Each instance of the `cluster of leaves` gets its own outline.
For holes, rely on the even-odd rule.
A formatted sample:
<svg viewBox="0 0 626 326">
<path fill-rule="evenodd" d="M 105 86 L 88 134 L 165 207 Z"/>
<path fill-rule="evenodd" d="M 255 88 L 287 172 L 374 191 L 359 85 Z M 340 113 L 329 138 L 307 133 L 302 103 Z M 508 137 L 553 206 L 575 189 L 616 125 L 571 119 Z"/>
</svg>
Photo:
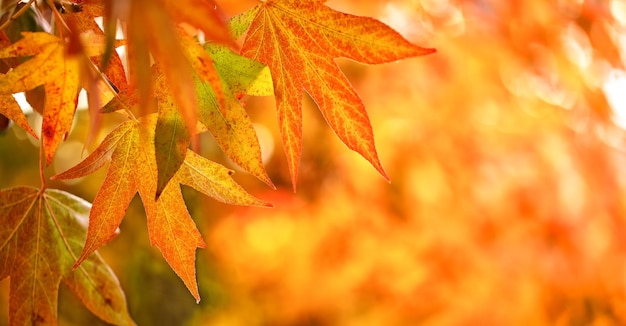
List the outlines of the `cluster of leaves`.
<svg viewBox="0 0 626 326">
<path fill-rule="evenodd" d="M 362 101 L 333 59 L 342 57 L 369 64 L 383 63 L 434 52 L 409 43 L 391 28 L 374 19 L 341 13 L 329 8 L 320 0 L 302 2 L 290 0 L 261 1 L 257 6 L 226 21 L 212 0 L 137 0 L 126 2 L 99 0 L 87 0 L 79 4 L 48 1 L 41 4 L 2 1 L 2 28 L 7 31 L 0 33 L 0 57 L 3 69 L 0 78 L 0 113 L 37 138 L 12 94 L 23 92 L 35 110 L 43 115 L 41 138 L 41 189 L 19 187 L 0 191 L 0 216 L 6 221 L 0 229 L 1 276 L 11 276 L 10 324 L 54 324 L 56 320 L 56 299 L 60 280 L 66 283 L 92 312 L 107 322 L 119 324 L 133 323 L 126 311 L 124 296 L 113 274 L 94 252 L 114 237 L 132 197 L 139 193 L 146 212 L 150 239 L 199 302 L 195 271 L 195 250 L 205 244 L 186 207 L 179 186 L 184 184 L 225 203 L 266 207 L 270 205 L 250 195 L 231 178 L 232 171 L 193 152 L 195 135 L 208 130 L 226 155 L 243 169 L 274 188 L 262 164 L 259 142 L 251 122 L 240 100 L 245 95 L 276 96 L 279 126 L 294 190 L 302 151 L 302 98 L 305 91 L 313 98 L 332 130 L 345 144 L 366 159 L 386 178 L 375 148 L 371 125 Z M 80 88 L 87 90 L 91 120 L 89 144 L 96 134 L 101 114 L 117 112 L 129 118 L 109 133 L 89 156 L 72 168 L 51 178 L 68 179 L 89 175 L 109 162 L 108 171 L 92 205 L 70 194 L 46 188 L 44 166 L 52 163 L 57 148 L 71 130 Z M 126 45 L 128 61 L 126 67 L 115 48 Z M 124 28 L 124 39 L 114 39 L 119 22 Z M 90 215 L 86 237 L 82 231 L 86 214 Z M 95 21 L 102 16 L 102 28 Z M 236 41 L 244 36 L 241 47 Z"/>
<path fill-rule="evenodd" d="M 624 243 L 626 200 L 624 130 L 611 124 L 613 113 L 604 93 L 605 69 L 624 71 L 626 64 L 617 35 L 624 35 L 626 21 L 618 2 L 529 0 L 522 2 L 487 0 L 367 2 L 344 0 L 341 5 L 357 7 L 366 14 L 381 14 L 404 28 L 403 32 L 417 40 L 429 38 L 443 51 L 436 56 L 368 70 L 358 83 L 367 106 L 385 108 L 370 111 L 381 153 L 393 183 L 388 188 L 374 175 L 367 173 L 369 166 L 338 158 L 342 149 L 324 149 L 325 187 L 307 203 L 285 194 L 271 198 L 277 207 L 270 211 L 238 210 L 236 217 L 247 211 L 245 218 L 226 218 L 211 226 L 212 235 L 205 238 L 209 247 L 219 247 L 215 254 L 222 270 L 247 272 L 227 274 L 228 284 L 237 284 L 226 310 L 205 312 L 201 317 L 217 324 L 247 325 L 262 320 L 264 324 L 373 325 L 578 325 L 625 325 L 626 317 L 624 306 L 626 258 Z M 308 127 L 304 142 L 316 140 L 319 134 Z M 306 190 L 304 168 L 299 186 Z M 318 160 L 302 161 L 302 166 L 318 164 Z"/>
</svg>

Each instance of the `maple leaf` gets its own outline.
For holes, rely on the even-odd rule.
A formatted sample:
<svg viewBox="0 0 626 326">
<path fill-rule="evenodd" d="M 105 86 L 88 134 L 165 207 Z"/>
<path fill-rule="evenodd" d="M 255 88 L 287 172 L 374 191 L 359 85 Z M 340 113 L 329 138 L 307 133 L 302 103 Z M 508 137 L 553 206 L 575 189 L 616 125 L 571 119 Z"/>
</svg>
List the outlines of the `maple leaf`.
<svg viewBox="0 0 626 326">
<path fill-rule="evenodd" d="M 158 111 L 159 115 L 155 133 L 155 137 L 158 173 L 158 179 L 156 197 L 160 195 L 166 185 L 182 163 L 191 139 L 189 130 L 195 130 L 197 122 L 196 110 L 191 115 L 188 110 L 177 110 L 176 98 L 179 86 L 172 89 L 165 80 L 172 78 L 163 74 L 161 69 L 154 65 L 152 75 L 157 76 L 154 86 L 154 92 L 159 103 Z M 222 87 L 222 82 L 215 68 L 211 57 L 197 41 L 179 29 L 178 34 L 186 56 L 194 69 L 196 77 L 209 85 L 219 108 L 225 112 L 227 108 L 225 96 Z M 194 103 L 199 104 L 193 89 L 186 90 L 194 96 Z M 173 69 L 165 69 L 166 73 Z"/>
<path fill-rule="evenodd" d="M 27 119 L 14 97 L 11 95 L 0 94 L 0 114 L 3 119 L 7 119 L 15 121 L 16 124 L 25 130 L 38 140 L 38 137 L 27 121 Z M 19 65 L 16 59 L 4 59 L 0 64 L 1 76 L 8 71 L 10 67 Z M 0 33 L 0 47 L 6 47 L 10 45 L 10 41 L 5 33 Z"/>
<path fill-rule="evenodd" d="M 43 84 L 45 89 L 46 99 L 44 106 L 44 114 L 42 128 L 43 145 L 45 149 L 47 165 L 51 162 L 57 147 L 69 131 L 71 127 L 76 106 L 80 80 L 79 62 L 76 56 L 68 55 L 64 41 L 53 35 L 41 32 L 33 33 L 24 32 L 22 39 L 8 47 L 0 49 L 0 58 L 30 56 L 34 57 L 11 70 L 0 78 L 0 94 L 12 94 L 29 90 Z"/>
<path fill-rule="evenodd" d="M 152 244 L 159 248 L 166 260 L 188 288 L 196 300 L 200 300 L 195 277 L 195 249 L 205 245 L 203 240 L 188 212 L 180 191 L 179 183 L 188 185 L 201 192 L 225 203 L 241 205 L 269 206 L 246 192 L 230 177 L 231 171 L 216 163 L 211 162 L 187 150 L 184 162 L 172 178 L 175 182 L 169 182 L 159 198 L 155 201 L 155 194 L 157 186 L 157 169 L 155 161 L 154 132 L 157 121 L 157 114 L 152 114 L 137 121 L 133 120 L 124 122 L 108 135 L 94 152 L 74 167 L 53 177 L 53 179 L 68 179 L 81 177 L 92 173 L 109 161 L 111 162 L 105 179 L 94 200 L 90 216 L 90 221 L 85 246 L 75 265 L 77 266 L 98 248 L 113 238 L 129 204 L 135 194 L 139 193 L 147 215 L 149 235 Z"/>
<path fill-rule="evenodd" d="M 239 55 L 225 47 L 207 43 L 196 56 L 205 57 L 204 62 L 212 62 L 218 77 L 217 81 L 224 92 L 225 105 L 221 105 L 213 83 L 196 76 L 195 83 L 199 106 L 199 120 L 213 135 L 217 143 L 227 156 L 246 171 L 263 181 L 271 187 L 275 187 L 266 173 L 262 160 L 259 143 L 252 123 L 245 110 L 237 98 L 242 94 L 268 96 L 273 94 L 271 76 L 267 67 L 257 62 Z M 159 65 L 153 65 L 152 69 L 154 92 L 158 105 L 158 118 L 155 133 L 155 141 L 158 178 L 156 196 L 158 198 L 169 181 L 184 161 L 189 143 L 190 135 L 177 108 L 166 79 Z M 133 103 L 130 99 L 121 99 L 110 102 L 102 112 L 110 112 L 122 109 Z"/>
<path fill-rule="evenodd" d="M 238 99 L 238 95 L 245 94 L 262 96 L 273 95 L 271 76 L 269 70 L 266 66 L 237 54 L 225 47 L 208 44 L 204 47 L 214 60 L 215 67 L 222 82 L 226 98 L 226 110 L 220 111 L 214 90 L 206 83 L 197 80 L 196 87 L 200 105 L 199 120 L 207 127 L 222 150 L 232 161 L 273 188 L 273 184 L 267 175 L 262 161 L 259 142 L 251 120 Z"/>
<path fill-rule="evenodd" d="M 20 106 L 12 95 L 0 95 L 0 114 L 5 115 L 8 119 L 12 120 L 18 125 L 25 130 L 30 134 L 37 139 L 38 138 L 36 134 L 33 129 L 29 125 L 26 117 L 22 111 Z"/>
<path fill-rule="evenodd" d="M 234 44 L 225 23 L 220 19 L 215 10 L 216 6 L 212 0 L 190 0 L 182 1 L 162 0 L 136 0 L 131 3 L 128 21 L 129 59 L 131 70 L 131 76 L 134 80 L 133 84 L 138 90 L 140 103 L 139 107 L 141 116 L 155 111 L 151 95 L 150 52 L 154 57 L 155 61 L 160 64 L 162 68 L 175 102 L 188 130 L 194 130 L 197 122 L 197 99 L 194 89 L 193 70 L 195 69 L 201 78 L 212 85 L 219 96 L 220 103 L 223 103 L 221 85 L 209 58 L 196 41 L 177 28 L 181 24 L 189 24 L 202 30 L 208 39 L 228 44 Z M 145 33 L 146 30 L 159 31 L 159 33 Z"/>
<path fill-rule="evenodd" d="M 127 92 L 128 84 L 122 61 L 118 54 L 114 49 L 116 47 L 115 40 L 115 29 L 109 34 L 107 34 L 104 42 L 97 42 L 98 46 L 97 51 L 93 51 L 93 55 L 90 55 L 94 63 L 101 68 L 104 68 L 103 72 L 120 93 Z M 76 27 L 78 34 L 85 35 L 93 34 L 97 36 L 105 36 L 105 33 L 95 21 L 95 17 L 102 17 L 105 13 L 105 7 L 101 0 L 87 0 L 82 2 L 80 11 L 70 11 L 62 15 L 69 24 Z M 98 55 L 102 54 L 100 44 L 106 44 L 106 48 L 104 52 L 104 57 L 106 57 L 106 65 L 102 65 L 103 59 Z M 94 43 L 84 41 L 85 47 L 89 46 Z"/>
<path fill-rule="evenodd" d="M 202 31 L 206 40 L 230 46 L 234 46 L 234 42 L 225 23 L 225 19 L 223 19 L 223 14 L 214 0 L 163 0 L 163 3 L 168 12 L 170 12 L 175 22 L 188 24 Z"/>
<path fill-rule="evenodd" d="M 10 277 L 9 325 L 57 325 L 57 299 L 60 281 L 68 286 L 90 311 L 107 322 L 122 325 L 133 324 L 126 309 L 125 297 L 115 276 L 98 254 L 90 256 L 79 268 L 71 269 L 84 240 L 86 219 L 91 205 L 82 199 L 63 191 L 48 189 L 44 191 L 29 187 L 19 187 L 0 190 L 0 215 L 4 219 L 0 231 L 0 278 Z"/>
<path fill-rule="evenodd" d="M 273 95 L 273 89 L 271 76 L 268 68 L 262 64 L 242 56 L 223 46 L 207 43 L 199 56 L 207 56 L 206 61 L 212 62 L 219 78 L 220 88 L 224 90 L 225 104 L 221 104 L 213 83 L 196 78 L 196 90 L 199 106 L 199 120 L 212 134 L 219 146 L 232 161 L 273 188 L 274 186 L 267 174 L 263 165 L 259 143 L 252 122 L 238 99 L 243 94 L 266 96 Z M 155 141 L 158 173 L 157 198 L 185 159 L 190 136 L 175 105 L 167 83 L 160 68 L 155 65 L 153 69 L 155 93 L 159 112 L 155 135 Z M 125 106 L 118 101 L 110 105 L 118 109 Z"/>
<path fill-rule="evenodd" d="M 157 179 L 156 198 L 159 197 L 171 179 L 179 169 L 185 159 L 191 137 L 191 134 L 185 126 L 183 119 L 174 105 L 174 100 L 167 90 L 167 84 L 164 80 L 164 76 L 157 70 L 156 64 L 154 74 L 157 75 L 155 79 L 155 94 L 159 104 L 157 123 L 155 129 L 155 153 L 157 168 Z"/>
<path fill-rule="evenodd" d="M 325 1 L 267 0 L 235 18 L 238 23 L 236 33 L 241 31 L 243 26 L 249 26 L 241 52 L 245 56 L 266 64 L 271 71 L 277 103 L 278 120 L 283 145 L 286 153 L 294 190 L 302 151 L 302 98 L 304 90 L 312 97 L 332 130 L 349 148 L 359 153 L 366 159 L 388 180 L 376 153 L 371 124 L 362 101 L 333 59 L 341 57 L 368 64 L 384 63 L 410 57 L 428 54 L 435 51 L 411 44 L 390 27 L 372 18 L 355 16 L 336 11 L 324 5 Z"/>
</svg>

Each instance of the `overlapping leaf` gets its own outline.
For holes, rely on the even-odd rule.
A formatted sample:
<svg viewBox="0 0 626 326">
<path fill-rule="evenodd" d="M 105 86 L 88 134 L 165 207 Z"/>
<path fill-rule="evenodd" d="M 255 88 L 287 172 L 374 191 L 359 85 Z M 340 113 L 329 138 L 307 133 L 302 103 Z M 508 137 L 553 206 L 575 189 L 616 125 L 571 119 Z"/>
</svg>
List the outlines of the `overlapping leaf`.
<svg viewBox="0 0 626 326">
<path fill-rule="evenodd" d="M 64 41 L 53 35 L 47 33 L 40 32 L 36 33 L 24 33 L 24 38 L 13 44 L 0 50 L 0 58 L 30 56 L 34 57 L 0 77 L 0 94 L 8 95 L 29 90 L 44 84 L 46 97 L 42 130 L 43 143 L 46 154 L 46 163 L 50 163 L 59 144 L 71 128 L 80 84 L 79 61 L 77 56 L 68 52 Z"/>
<path fill-rule="evenodd" d="M 184 162 L 167 185 L 159 198 L 155 201 L 155 194 L 157 186 L 157 171 L 154 148 L 154 131 L 158 116 L 152 114 L 139 121 L 128 121 L 123 123 L 108 135 L 96 150 L 76 166 L 54 177 L 58 179 L 76 178 L 90 174 L 104 165 L 107 161 L 111 162 L 105 179 L 94 200 L 85 248 L 76 263 L 76 267 L 98 248 L 113 238 L 118 227 L 132 198 L 138 193 L 142 199 L 148 220 L 148 226 L 151 243 L 160 249 L 166 260 L 187 286 L 198 301 L 199 295 L 195 278 L 195 249 L 204 246 L 204 242 L 190 217 L 180 191 L 179 183 L 186 184 L 207 195 L 229 204 L 265 206 L 268 205 L 250 195 L 229 177 L 230 171 L 188 151 Z"/>
<path fill-rule="evenodd" d="M 155 111 L 154 103 L 151 101 L 150 52 L 162 68 L 177 108 L 181 114 L 188 130 L 193 130 L 197 122 L 197 99 L 194 89 L 193 71 L 195 70 L 203 80 L 210 83 L 218 95 L 221 103 L 223 103 L 222 87 L 209 59 L 197 42 L 189 41 L 189 36 L 177 31 L 176 25 L 183 24 L 197 28 L 203 31 L 208 39 L 227 44 L 233 44 L 225 23 L 220 19 L 215 10 L 216 6 L 212 0 L 188 0 L 184 1 L 160 0 L 136 0 L 131 3 L 128 21 L 129 59 L 134 86 L 139 92 L 140 106 L 140 115 Z M 158 31 L 157 33 L 145 31 Z"/>
<path fill-rule="evenodd" d="M 252 123 L 248 115 L 238 99 L 238 95 L 245 94 L 264 96 L 272 94 L 273 90 L 269 68 L 259 63 L 238 55 L 224 47 L 207 44 L 205 48 L 214 60 L 216 69 L 222 81 L 226 97 L 226 110 L 220 111 L 215 93 L 208 83 L 197 81 L 196 87 L 200 104 L 199 120 L 207 127 L 224 153 L 235 163 L 270 186 L 274 187 L 263 166 L 259 143 Z"/>
<path fill-rule="evenodd" d="M 176 103 L 176 94 L 181 85 L 170 87 L 166 80 L 172 78 L 160 72 L 164 69 L 166 73 L 172 69 L 164 68 L 155 73 L 156 77 L 154 85 L 154 92 L 159 103 L 158 111 L 159 115 L 155 133 L 155 138 L 158 174 L 157 197 L 161 194 L 165 186 L 183 162 L 187 148 L 191 139 L 189 130 L 194 130 L 197 123 L 197 111 L 185 116 L 186 110 L 178 110 Z M 179 29 L 178 36 L 183 46 L 184 52 L 199 79 L 208 85 L 215 96 L 218 107 L 222 110 L 226 111 L 226 102 L 221 81 L 216 71 L 211 57 L 197 41 Z M 199 102 L 193 87 L 186 90 L 194 96 L 194 104 Z"/>
<path fill-rule="evenodd" d="M 121 325 L 133 324 L 128 314 L 124 295 L 115 276 L 98 254 L 92 255 L 78 268 L 72 269 L 73 264 L 85 238 L 85 227 L 87 215 L 91 205 L 84 200 L 62 191 L 48 189 L 42 192 L 38 189 L 27 187 L 0 190 L 0 214 L 3 220 L 0 230 L 0 278 L 10 277 L 9 325 L 57 325 L 57 299 L 60 281 L 65 283 L 85 305 L 91 311 L 106 322 Z"/>
<path fill-rule="evenodd" d="M 207 43 L 201 50 L 202 53 L 192 50 L 203 62 L 210 62 L 217 73 L 217 81 L 223 90 L 224 104 L 220 105 L 219 95 L 215 92 L 214 81 L 208 82 L 196 76 L 195 87 L 199 105 L 199 119 L 213 135 L 217 143 L 227 156 L 238 165 L 270 186 L 274 187 L 263 166 L 259 143 L 252 122 L 238 99 L 244 94 L 263 96 L 273 95 L 273 89 L 271 76 L 268 68 L 262 64 L 239 55 L 225 47 Z M 154 96 L 157 100 L 159 111 L 159 116 L 155 133 L 156 157 L 158 176 L 156 196 L 158 197 L 184 160 L 190 137 L 182 117 L 176 109 L 176 105 L 168 83 L 159 65 L 152 68 Z M 120 110 L 132 105 L 131 99 L 121 99 L 110 102 L 102 112 L 110 112 Z"/>
<path fill-rule="evenodd" d="M 219 96 L 215 94 L 213 84 L 196 78 L 196 89 L 199 105 L 199 119 L 213 135 L 218 145 L 232 161 L 270 186 L 274 187 L 263 166 L 259 143 L 252 122 L 238 99 L 242 94 L 247 94 L 263 96 L 272 95 L 273 91 L 271 77 L 267 67 L 257 62 L 236 54 L 228 48 L 207 43 L 202 50 L 203 55 L 213 62 L 219 78 L 220 88 L 224 90 L 225 104 L 220 105 Z M 155 93 L 159 109 L 155 141 L 158 173 L 157 198 L 185 159 L 190 135 L 177 111 L 167 83 L 159 68 L 153 70 Z"/>
<path fill-rule="evenodd" d="M 4 117 L 14 121 L 19 126 L 36 138 L 38 138 L 34 131 L 28 123 L 26 117 L 15 99 L 12 95 L 2 94 L 0 97 L 0 112 Z M 19 65 L 16 59 L 4 59 L 0 64 L 0 76 L 7 72 L 13 66 Z M 10 41 L 5 33 L 0 33 L 0 47 L 6 47 L 10 45 Z"/>
<path fill-rule="evenodd" d="M 34 137 L 38 138 L 36 134 L 29 124 L 26 118 L 19 105 L 15 99 L 12 95 L 0 95 L 0 113 L 9 119 L 14 121 L 18 125 L 25 130 Z"/>
<path fill-rule="evenodd" d="M 163 75 L 156 71 L 155 82 L 155 93 L 159 104 L 159 108 L 154 140 L 155 146 L 155 155 L 157 167 L 157 179 L 156 198 L 159 197 L 167 185 L 183 163 L 186 155 L 191 137 L 191 133 L 186 128 L 182 117 L 176 109 L 173 98 L 169 93 Z"/>
<path fill-rule="evenodd" d="M 102 72 L 106 75 L 108 79 L 121 93 L 125 93 L 128 87 L 125 71 L 120 57 L 114 49 L 115 45 L 115 29 L 106 35 L 107 39 L 102 42 L 98 42 L 97 51 L 85 51 L 93 53 L 92 58 L 97 67 L 104 68 Z M 104 16 L 105 12 L 105 5 L 99 0 L 87 0 L 82 2 L 80 11 L 75 12 L 71 11 L 63 15 L 64 19 L 77 29 L 77 33 L 84 35 L 94 34 L 96 36 L 105 36 L 105 33 L 96 22 L 94 18 Z M 105 67 L 102 66 L 102 58 L 99 56 L 103 54 L 107 57 Z M 107 49 L 103 52 L 100 44 L 107 44 Z M 94 43 L 89 42 L 85 42 L 86 49 Z"/>
<path fill-rule="evenodd" d="M 348 147 L 358 152 L 386 177 L 377 155 L 370 121 L 360 98 L 333 59 L 339 57 L 347 58 L 364 63 L 377 64 L 430 53 L 435 51 L 411 44 L 394 30 L 375 19 L 350 15 L 333 10 L 324 5 L 324 1 L 268 0 L 236 18 L 239 23 L 237 32 L 249 25 L 241 54 L 266 64 L 271 70 L 277 103 L 278 118 L 283 145 L 286 152 L 294 189 L 302 150 L 302 98 L 304 90 L 313 98 L 331 128 Z"/>
</svg>

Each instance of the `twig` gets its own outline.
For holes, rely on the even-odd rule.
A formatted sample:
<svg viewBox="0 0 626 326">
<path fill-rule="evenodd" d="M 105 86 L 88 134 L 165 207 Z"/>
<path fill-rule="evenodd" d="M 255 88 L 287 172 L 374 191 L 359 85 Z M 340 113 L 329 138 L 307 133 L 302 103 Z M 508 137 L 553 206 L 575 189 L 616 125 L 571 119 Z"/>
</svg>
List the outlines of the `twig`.
<svg viewBox="0 0 626 326">
<path fill-rule="evenodd" d="M 15 13 L 5 22 L 1 25 L 0 26 L 0 31 L 4 31 L 8 26 L 20 16 L 26 12 L 35 1 L 36 0 L 30 0 L 28 3 L 21 8 Z"/>
</svg>

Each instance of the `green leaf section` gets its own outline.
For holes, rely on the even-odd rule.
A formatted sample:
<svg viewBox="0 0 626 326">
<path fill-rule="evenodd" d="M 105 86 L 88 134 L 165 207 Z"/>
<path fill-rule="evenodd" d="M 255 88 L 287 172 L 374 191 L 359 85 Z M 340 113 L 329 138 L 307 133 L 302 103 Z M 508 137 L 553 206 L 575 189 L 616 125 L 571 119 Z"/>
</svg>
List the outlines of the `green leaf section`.
<svg viewBox="0 0 626 326">
<path fill-rule="evenodd" d="M 232 161 L 273 188 L 274 186 L 266 172 L 262 161 L 259 143 L 251 120 L 239 100 L 245 94 L 257 96 L 270 96 L 274 93 L 272 79 L 269 68 L 258 62 L 241 56 L 225 47 L 207 43 L 204 47 L 211 57 L 216 70 L 222 83 L 226 99 L 226 108 L 220 108 L 213 86 L 196 76 L 195 81 L 196 93 L 198 97 L 198 119 L 211 133 L 219 146 Z M 184 160 L 191 135 L 185 127 L 161 72 L 157 66 L 152 71 L 155 84 L 155 95 L 159 108 L 159 116 L 155 134 L 155 150 L 158 173 L 158 184 L 155 198 L 159 197 Z M 132 98 L 113 99 L 100 111 L 108 113 L 124 109 L 135 104 Z"/>
<path fill-rule="evenodd" d="M 262 162 L 260 147 L 252 122 L 238 98 L 245 94 L 264 96 L 273 94 L 272 80 L 268 68 L 259 63 L 241 56 L 224 47 L 208 44 L 204 47 L 211 55 L 214 61 L 214 65 L 223 83 L 227 106 L 225 110 L 220 110 L 212 87 L 196 78 L 196 92 L 199 96 L 200 109 L 198 117 L 200 122 L 206 126 L 224 153 L 235 163 L 273 188 L 273 184 L 267 175 Z"/>
<path fill-rule="evenodd" d="M 254 8 L 237 15 L 229 19 L 227 23 L 230 31 L 234 38 L 239 38 L 244 35 L 249 28 L 252 21 L 258 12 L 259 7 L 258 6 Z"/>
<path fill-rule="evenodd" d="M 156 161 L 157 165 L 157 181 L 156 198 L 158 199 L 168 183 L 180 168 L 184 161 L 191 138 L 182 116 L 175 106 L 173 97 L 166 92 L 158 91 L 167 87 L 162 74 L 159 74 L 155 83 L 157 97 L 159 104 L 159 108 L 154 140 Z"/>
<path fill-rule="evenodd" d="M 10 277 L 9 325 L 57 325 L 57 301 L 59 285 L 61 281 L 69 287 L 88 309 L 106 322 L 121 325 L 133 325 L 126 308 L 125 297 L 115 276 L 99 255 L 93 255 L 82 265 L 76 269 L 71 268 L 85 241 L 85 231 L 91 204 L 78 197 L 62 191 L 49 189 L 44 191 L 29 187 L 17 187 L 0 191 L 0 216 L 4 217 L 0 230 L 0 278 Z"/>
<path fill-rule="evenodd" d="M 269 68 L 261 63 L 239 55 L 227 48 L 207 43 L 204 49 L 210 54 L 214 61 L 214 65 L 226 88 L 233 94 L 245 94 L 257 96 L 273 96 L 274 92 L 271 74 Z"/>
</svg>

